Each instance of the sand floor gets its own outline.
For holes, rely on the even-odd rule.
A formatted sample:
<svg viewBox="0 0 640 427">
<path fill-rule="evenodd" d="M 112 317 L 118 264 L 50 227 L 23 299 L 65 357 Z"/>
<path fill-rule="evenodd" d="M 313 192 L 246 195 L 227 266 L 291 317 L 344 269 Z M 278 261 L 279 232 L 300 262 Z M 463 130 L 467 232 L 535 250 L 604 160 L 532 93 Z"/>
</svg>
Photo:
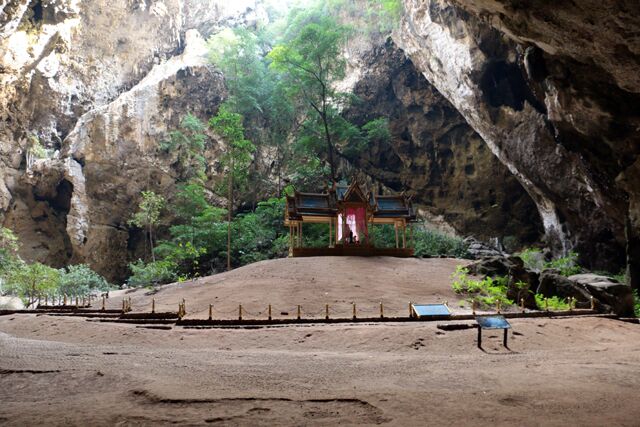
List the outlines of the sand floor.
<svg viewBox="0 0 640 427">
<path fill-rule="evenodd" d="M 237 329 L 189 329 L 153 330 L 132 325 L 93 322 L 78 318 L 25 314 L 0 317 L 0 424 L 5 425 L 313 425 L 385 424 L 390 425 L 640 425 L 640 325 L 600 317 L 513 319 L 508 349 L 502 346 L 500 333 L 485 332 L 482 351 L 476 347 L 476 330 L 442 331 L 434 323 L 321 324 Z M 255 296 L 255 303 L 271 300 L 290 305 L 294 298 L 322 296 L 327 288 L 336 302 L 369 295 L 360 288 L 347 287 L 344 295 L 318 272 L 319 287 L 299 288 L 285 276 L 278 284 L 267 286 L 268 271 L 250 281 L 252 291 L 242 291 L 242 271 L 227 273 L 224 282 L 238 284 L 209 293 L 220 276 L 201 279 L 201 286 L 172 285 L 155 295 L 162 303 L 165 292 L 167 308 L 179 293 L 190 292 L 186 303 L 204 310 L 208 302 L 197 302 L 198 292 L 205 292 L 206 299 L 246 292 L 241 297 Z M 404 280 L 415 275 L 417 281 L 398 284 L 398 300 L 450 297 L 444 279 L 455 268 L 456 260 L 404 260 L 417 265 L 397 273 Z M 362 273 L 361 287 L 385 281 L 384 274 Z M 369 298 L 372 304 L 381 296 L 393 300 L 394 290 L 386 289 Z M 133 294 L 141 306 L 148 296 L 139 291 Z"/>
</svg>

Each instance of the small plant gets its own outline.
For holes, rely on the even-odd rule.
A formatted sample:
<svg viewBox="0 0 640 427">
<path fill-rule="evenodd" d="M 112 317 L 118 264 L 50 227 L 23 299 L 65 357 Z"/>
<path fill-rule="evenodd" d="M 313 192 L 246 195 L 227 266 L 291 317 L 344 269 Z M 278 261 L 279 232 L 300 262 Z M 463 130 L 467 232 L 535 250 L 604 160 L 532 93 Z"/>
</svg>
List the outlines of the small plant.
<svg viewBox="0 0 640 427">
<path fill-rule="evenodd" d="M 634 312 L 636 317 L 640 317 L 640 295 L 637 290 L 635 290 L 633 291 L 634 301 Z"/>
<path fill-rule="evenodd" d="M 468 276 L 469 270 L 461 266 L 457 266 L 455 271 L 452 275 L 452 288 L 456 293 L 469 295 L 470 299 L 478 301 L 481 305 L 490 307 L 495 306 L 498 302 L 504 307 L 515 303 L 507 297 L 507 278 L 499 276 L 494 278 L 488 277 L 481 280 L 474 280 Z"/>
<path fill-rule="evenodd" d="M 544 310 L 547 308 L 552 311 L 564 311 L 570 309 L 570 305 L 567 301 L 557 296 L 548 297 L 545 305 L 545 296 L 541 294 L 535 294 L 536 303 L 539 309 Z"/>
<path fill-rule="evenodd" d="M 104 277 L 95 272 L 87 264 L 80 264 L 67 266 L 66 269 L 60 269 L 60 279 L 58 292 L 68 295 L 86 295 L 94 291 L 105 291 L 109 289 L 109 284 Z"/>
</svg>

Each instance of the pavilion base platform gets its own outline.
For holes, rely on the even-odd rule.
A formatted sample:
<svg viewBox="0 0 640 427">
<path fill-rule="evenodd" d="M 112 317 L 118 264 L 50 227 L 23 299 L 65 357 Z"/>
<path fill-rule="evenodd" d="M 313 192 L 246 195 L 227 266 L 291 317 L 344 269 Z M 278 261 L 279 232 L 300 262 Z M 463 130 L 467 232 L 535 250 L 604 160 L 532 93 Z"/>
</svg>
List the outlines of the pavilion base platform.
<svg viewBox="0 0 640 427">
<path fill-rule="evenodd" d="M 414 256 L 414 252 L 413 248 L 379 248 L 371 246 L 361 245 L 352 245 L 348 246 L 340 245 L 336 245 L 335 247 L 329 248 L 308 248 L 298 247 L 292 248 L 292 257 L 299 257 L 326 256 L 360 256 L 365 257 L 380 256 L 384 256 L 405 258 Z"/>
</svg>

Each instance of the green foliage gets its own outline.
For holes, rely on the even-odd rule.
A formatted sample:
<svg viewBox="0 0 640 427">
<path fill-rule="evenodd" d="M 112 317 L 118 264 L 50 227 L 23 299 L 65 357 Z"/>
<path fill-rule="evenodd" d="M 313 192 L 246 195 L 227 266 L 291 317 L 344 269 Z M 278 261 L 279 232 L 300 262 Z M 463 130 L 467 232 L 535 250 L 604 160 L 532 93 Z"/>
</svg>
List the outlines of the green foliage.
<svg viewBox="0 0 640 427">
<path fill-rule="evenodd" d="M 205 172 L 206 164 L 204 156 L 204 152 L 206 144 L 205 125 L 196 117 L 189 113 L 181 120 L 180 130 L 176 130 L 169 133 L 168 139 L 160 142 L 160 149 L 166 153 L 175 153 L 177 156 L 177 165 L 178 171 L 181 177 L 186 180 L 196 177 L 202 179 L 206 178 Z"/>
<path fill-rule="evenodd" d="M 86 264 L 69 265 L 64 269 L 60 269 L 60 280 L 57 292 L 62 294 L 71 295 L 87 295 L 95 291 L 105 291 L 109 289 L 109 284 L 104 277 L 95 272 Z"/>
<path fill-rule="evenodd" d="M 154 244 L 153 235 L 154 227 L 158 224 L 161 211 L 165 204 L 165 199 L 161 196 L 152 191 L 144 191 L 141 193 L 142 197 L 138 210 L 131 218 L 128 223 L 132 226 L 136 226 L 147 230 L 149 240 L 150 248 L 149 248 L 153 261 L 155 261 L 155 256 L 153 252 Z"/>
<path fill-rule="evenodd" d="M 59 287 L 60 281 L 60 272 L 56 269 L 37 262 L 30 264 L 22 264 L 16 268 L 12 269 L 5 278 L 6 282 L 6 288 L 10 294 L 16 295 L 23 299 L 27 307 L 36 302 L 40 295 L 53 295 Z"/>
<path fill-rule="evenodd" d="M 147 263 L 141 260 L 139 260 L 128 265 L 132 273 L 128 280 L 128 284 L 133 287 L 154 286 L 161 284 L 170 283 L 176 281 L 178 277 L 176 265 L 170 261 L 166 260 L 155 261 Z"/>
<path fill-rule="evenodd" d="M 477 301 L 481 306 L 492 307 L 499 301 L 502 307 L 514 304 L 514 302 L 507 298 L 507 283 L 508 281 L 506 277 L 494 277 L 496 278 L 487 277 L 481 280 L 476 280 L 469 277 L 469 270 L 461 266 L 457 266 L 456 270 L 452 275 L 452 289 L 458 294 L 463 294 L 467 295 L 472 299 Z"/>
<path fill-rule="evenodd" d="M 634 290 L 633 292 L 634 300 L 634 312 L 636 317 L 640 317 L 640 295 L 638 292 L 638 290 Z"/>
<path fill-rule="evenodd" d="M 550 311 L 563 311 L 571 309 L 569 303 L 565 300 L 557 296 L 553 296 L 547 299 L 547 302 L 545 306 L 545 299 L 544 295 L 540 294 L 535 294 L 536 303 L 539 309 L 544 310 L 546 306 Z"/>
<path fill-rule="evenodd" d="M 567 277 L 572 275 L 581 273 L 582 269 L 579 265 L 577 261 L 579 255 L 575 252 L 569 252 L 567 256 L 554 259 L 550 261 L 545 261 L 543 253 L 539 249 L 533 248 L 528 248 L 519 253 L 518 255 L 523 261 L 525 268 L 538 272 L 539 272 L 546 268 L 551 268 L 559 270 L 562 275 Z"/>
<path fill-rule="evenodd" d="M 421 225 L 415 225 L 413 233 L 414 245 L 414 253 L 416 257 L 434 257 L 443 255 L 458 258 L 464 258 L 468 256 L 467 246 L 462 239 L 429 229 Z M 395 247 L 395 230 L 393 225 L 389 224 L 374 225 L 369 230 L 370 236 L 377 247 Z M 408 229 L 407 234 L 407 239 L 410 240 L 410 233 Z"/>
<path fill-rule="evenodd" d="M 414 231 L 414 253 L 416 257 L 431 256 L 436 256 L 445 255 L 450 257 L 461 258 L 468 257 L 468 247 L 461 238 L 455 237 L 422 227 L 417 227 Z"/>
<path fill-rule="evenodd" d="M 558 269 L 562 275 L 567 277 L 572 275 L 582 273 L 582 268 L 577 264 L 578 254 L 575 252 L 569 252 L 567 256 L 555 259 L 547 263 L 545 267 L 550 268 Z"/>
<path fill-rule="evenodd" d="M 517 254 L 522 260 L 525 268 L 534 271 L 539 272 L 546 268 L 546 264 L 543 253 L 540 249 L 534 248 L 527 248 Z"/>
</svg>

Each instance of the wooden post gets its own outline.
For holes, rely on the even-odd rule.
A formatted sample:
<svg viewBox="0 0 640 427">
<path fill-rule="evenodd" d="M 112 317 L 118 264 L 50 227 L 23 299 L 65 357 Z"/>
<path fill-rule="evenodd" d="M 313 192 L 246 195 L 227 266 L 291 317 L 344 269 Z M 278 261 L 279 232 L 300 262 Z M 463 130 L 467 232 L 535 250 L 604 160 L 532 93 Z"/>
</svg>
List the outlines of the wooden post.
<svg viewBox="0 0 640 427">
<path fill-rule="evenodd" d="M 64 298 L 63 302 L 64 300 L 63 305 L 66 306 L 67 304 L 67 296 L 68 295 L 64 294 Z"/>
<path fill-rule="evenodd" d="M 544 299 L 545 307 L 545 311 L 549 311 L 548 308 L 548 298 L 546 298 Z"/>
<path fill-rule="evenodd" d="M 478 329 L 477 344 L 478 348 L 481 348 L 482 342 L 482 329 L 478 324 Z"/>
<path fill-rule="evenodd" d="M 592 295 L 590 298 L 590 306 L 591 310 L 594 310 L 595 309 L 595 305 L 594 298 Z"/>
<path fill-rule="evenodd" d="M 272 307 L 270 303 L 268 306 L 268 320 L 271 321 L 272 319 Z"/>
<path fill-rule="evenodd" d="M 476 306 L 477 302 L 475 298 L 472 301 L 472 314 L 475 315 L 476 313 Z"/>
<path fill-rule="evenodd" d="M 394 222 L 395 236 L 395 240 L 396 246 L 394 247 L 399 248 L 399 241 L 398 230 L 398 226 L 397 222 Z"/>
<path fill-rule="evenodd" d="M 301 318 L 301 307 L 299 304 L 297 307 L 297 319 L 300 320 Z"/>
<path fill-rule="evenodd" d="M 380 302 L 380 318 L 383 319 L 384 317 L 384 313 L 383 304 L 384 303 Z"/>
<path fill-rule="evenodd" d="M 409 318 L 413 318 L 413 316 L 412 305 L 410 301 L 409 301 L 408 305 L 409 311 Z"/>
<path fill-rule="evenodd" d="M 151 313 L 154 314 L 155 314 L 155 298 L 153 298 L 152 301 L 152 308 Z"/>
<path fill-rule="evenodd" d="M 209 304 L 209 313 L 208 320 L 211 321 L 212 319 L 212 306 L 213 308 L 212 304 Z"/>
<path fill-rule="evenodd" d="M 407 224 L 403 223 L 403 227 L 402 228 L 403 232 L 402 233 L 402 237 L 403 249 L 406 249 L 406 225 Z"/>
<path fill-rule="evenodd" d="M 329 304 L 325 304 L 325 319 L 328 320 L 329 318 Z"/>
<path fill-rule="evenodd" d="M 353 307 L 353 319 L 355 320 L 357 318 L 356 309 L 356 303 L 352 303 Z"/>
<path fill-rule="evenodd" d="M 125 313 L 126 311 L 126 302 L 124 298 L 123 297 L 122 304 L 122 312 Z"/>
<path fill-rule="evenodd" d="M 243 305 L 239 304 L 239 320 L 242 321 L 242 306 Z"/>
<path fill-rule="evenodd" d="M 501 307 L 500 300 L 497 300 L 496 303 L 496 308 L 497 314 L 500 314 L 501 312 Z"/>
<path fill-rule="evenodd" d="M 128 311 L 132 311 L 132 306 L 131 297 L 129 297 L 128 300 Z"/>
<path fill-rule="evenodd" d="M 76 293 L 75 298 L 75 307 L 78 308 L 78 296 Z"/>
<path fill-rule="evenodd" d="M 525 298 L 521 298 L 520 300 L 520 304 L 522 312 L 523 313 L 525 312 L 524 299 Z"/>
<path fill-rule="evenodd" d="M 104 311 L 105 309 L 106 299 L 104 295 L 102 297 L 102 310 Z"/>
</svg>

